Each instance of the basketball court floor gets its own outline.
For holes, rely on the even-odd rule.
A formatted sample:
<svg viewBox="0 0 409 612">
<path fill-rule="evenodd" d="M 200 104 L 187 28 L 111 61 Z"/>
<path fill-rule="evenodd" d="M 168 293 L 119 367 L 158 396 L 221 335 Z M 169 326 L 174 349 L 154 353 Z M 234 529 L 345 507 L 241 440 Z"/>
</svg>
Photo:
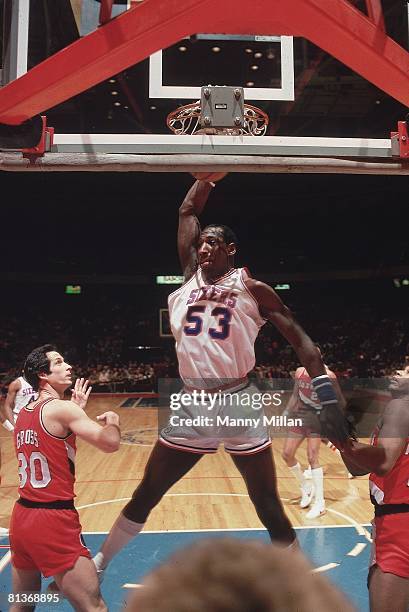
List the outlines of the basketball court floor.
<svg viewBox="0 0 409 612">
<path fill-rule="evenodd" d="M 228 455 L 221 449 L 217 454 L 204 457 L 192 471 L 172 488 L 148 519 L 146 530 L 112 561 L 101 589 L 111 612 L 121 611 L 123 603 L 148 571 L 163 561 L 174 551 L 200 538 L 227 536 L 268 540 L 268 534 L 262 527 L 247 495 L 244 484 Z M 273 444 L 280 493 L 288 516 L 296 528 L 301 546 L 318 571 L 322 572 L 350 597 L 359 611 L 368 611 L 366 580 L 370 543 L 370 523 L 372 511 L 368 496 L 367 476 L 350 480 L 338 456 L 322 444 L 320 453 L 325 475 L 325 492 L 327 511 L 323 517 L 308 521 L 299 506 L 298 488 L 295 480 L 281 458 L 282 439 L 276 439 Z M 141 479 L 145 464 L 157 434 L 157 413 L 154 407 L 123 408 L 124 396 L 91 398 L 87 411 L 92 418 L 110 408 L 120 413 L 123 434 L 120 450 L 114 454 L 105 454 L 78 440 L 76 500 L 87 544 L 93 553 L 97 551 L 111 525 Z M 5 432 L 0 438 L 2 453 L 2 482 L 0 488 L 0 525 L 6 526 L 17 492 L 17 470 L 11 437 Z M 0 591 L 3 595 L 11 590 L 8 538 L 0 539 Z M 57 609 L 64 611 L 73 609 L 65 602 L 51 608 L 49 604 L 39 605 L 38 610 Z M 306 467 L 306 452 L 303 446 L 299 452 L 300 462 Z M 1 612 L 8 610 L 2 603 Z"/>
</svg>

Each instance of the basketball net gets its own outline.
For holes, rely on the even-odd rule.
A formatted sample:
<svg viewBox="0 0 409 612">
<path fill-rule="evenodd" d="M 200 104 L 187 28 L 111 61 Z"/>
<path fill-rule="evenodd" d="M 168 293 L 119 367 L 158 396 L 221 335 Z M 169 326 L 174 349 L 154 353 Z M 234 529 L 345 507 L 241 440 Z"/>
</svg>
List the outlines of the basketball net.
<svg viewBox="0 0 409 612">
<path fill-rule="evenodd" d="M 193 103 L 179 107 L 167 116 L 167 127 L 174 133 L 178 135 L 187 135 L 201 134 L 218 135 L 230 135 L 234 136 L 238 135 L 261 136 L 265 136 L 269 122 L 269 118 L 265 112 L 258 108 L 248 104 L 244 104 L 244 119 L 243 126 L 237 127 L 203 127 L 200 125 L 201 103 L 202 102 L 198 101 Z"/>
</svg>

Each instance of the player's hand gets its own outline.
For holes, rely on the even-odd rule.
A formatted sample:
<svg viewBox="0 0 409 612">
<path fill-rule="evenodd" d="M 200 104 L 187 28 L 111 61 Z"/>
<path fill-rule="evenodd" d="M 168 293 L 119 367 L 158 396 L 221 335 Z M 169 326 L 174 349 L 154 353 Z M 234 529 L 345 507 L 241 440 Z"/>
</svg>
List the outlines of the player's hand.
<svg viewBox="0 0 409 612">
<path fill-rule="evenodd" d="M 193 177 L 199 180 L 211 183 L 215 183 L 220 180 L 224 178 L 227 174 L 227 172 L 216 172 L 210 171 L 208 172 L 200 172 L 190 173 L 194 176 Z"/>
<path fill-rule="evenodd" d="M 77 377 L 72 394 L 71 401 L 77 404 L 80 408 L 85 409 L 88 399 L 92 389 L 92 386 L 88 387 L 89 381 L 82 378 L 78 379 Z"/>
<path fill-rule="evenodd" d="M 114 425 L 119 427 L 120 423 L 119 415 L 116 413 L 112 411 L 108 411 L 96 417 L 98 421 L 105 425 Z"/>
<path fill-rule="evenodd" d="M 352 439 L 348 422 L 343 412 L 338 404 L 326 407 L 319 412 L 319 418 L 321 437 L 326 438 L 339 450 L 342 450 L 349 439 Z"/>
<path fill-rule="evenodd" d="M 312 387 L 316 393 L 320 404 L 320 409 L 317 409 L 317 417 L 319 422 L 320 432 L 320 437 L 329 439 L 338 450 L 342 450 L 350 437 L 349 424 L 344 413 L 341 408 L 333 385 L 328 374 L 322 374 L 311 379 L 311 383 Z"/>
</svg>

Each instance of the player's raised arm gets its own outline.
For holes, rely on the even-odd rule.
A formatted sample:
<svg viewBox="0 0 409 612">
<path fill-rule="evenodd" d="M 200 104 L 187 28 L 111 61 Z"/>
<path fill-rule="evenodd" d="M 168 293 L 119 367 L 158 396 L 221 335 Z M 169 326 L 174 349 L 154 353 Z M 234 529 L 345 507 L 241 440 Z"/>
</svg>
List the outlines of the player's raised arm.
<svg viewBox="0 0 409 612">
<path fill-rule="evenodd" d="M 296 352 L 301 363 L 305 368 L 311 378 L 326 374 L 325 367 L 320 353 L 311 339 L 296 321 L 293 316 L 289 308 L 285 306 L 275 291 L 265 283 L 250 278 L 246 280 L 246 285 L 258 302 L 261 315 L 275 325 L 279 331 L 288 341 Z"/>
<path fill-rule="evenodd" d="M 201 229 L 198 217 L 203 210 L 213 186 L 210 182 L 206 182 L 198 179 L 189 190 L 186 195 L 179 209 L 178 244 L 178 251 L 183 273 L 186 281 L 193 275 L 197 267 L 197 255 L 196 248 L 199 238 Z"/>
<path fill-rule="evenodd" d="M 102 451 L 108 453 L 114 452 L 119 449 L 120 437 L 119 416 L 114 412 L 109 411 L 96 418 L 104 425 L 102 426 L 88 417 L 85 410 L 92 388 L 88 386 L 89 381 L 82 378 L 77 378 L 72 393 L 72 397 L 71 401 L 60 400 L 52 403 L 44 408 L 44 413 L 45 425 L 51 426 L 51 432 L 54 427 L 63 427 L 65 431 L 72 432 L 87 442 L 95 446 Z"/>
<path fill-rule="evenodd" d="M 59 408 L 58 415 L 59 422 L 72 432 L 82 439 L 96 447 L 100 450 L 107 453 L 115 452 L 119 449 L 120 441 L 120 437 L 119 416 L 114 412 L 109 411 L 96 418 L 104 424 L 102 426 L 89 418 L 82 408 L 72 401 L 62 401 Z"/>
</svg>

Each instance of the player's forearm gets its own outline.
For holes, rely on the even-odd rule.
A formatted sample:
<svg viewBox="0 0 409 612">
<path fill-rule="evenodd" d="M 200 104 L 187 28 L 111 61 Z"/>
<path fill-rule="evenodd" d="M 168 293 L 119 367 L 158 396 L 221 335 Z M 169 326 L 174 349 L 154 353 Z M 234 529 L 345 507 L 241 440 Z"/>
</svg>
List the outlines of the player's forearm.
<svg viewBox="0 0 409 612">
<path fill-rule="evenodd" d="M 294 396 L 294 394 L 292 394 L 289 400 L 285 409 L 287 413 L 290 413 L 294 411 L 297 404 L 297 396 Z"/>
<path fill-rule="evenodd" d="M 119 449 L 120 443 L 120 429 L 118 425 L 112 424 L 107 424 L 101 428 L 100 434 L 98 440 L 98 448 L 104 452 L 109 453 L 115 452 Z"/>
<path fill-rule="evenodd" d="M 312 341 L 308 336 L 305 336 L 302 341 L 298 346 L 293 346 L 302 365 L 307 371 L 309 376 L 312 378 L 326 374 L 325 367 L 321 355 Z"/>
<path fill-rule="evenodd" d="M 3 405 L 3 407 L 0 411 L 0 423 L 7 431 L 12 432 L 14 429 L 14 423 L 13 416 L 10 420 L 7 415 L 5 410 Z"/>
<path fill-rule="evenodd" d="M 12 424 L 14 421 L 13 413 L 12 411 L 11 404 L 6 400 L 3 407 L 4 414 L 7 420 L 9 420 Z"/>
<path fill-rule="evenodd" d="M 352 474 L 356 475 L 360 475 L 371 472 L 381 476 L 385 475 L 391 468 L 387 460 L 387 454 L 384 448 L 380 446 L 373 446 L 349 439 L 341 451 L 341 456 L 345 464 Z"/>
<path fill-rule="evenodd" d="M 196 181 L 188 191 L 179 209 L 179 215 L 192 215 L 199 216 L 203 210 L 208 198 L 209 194 L 212 189 L 212 185 L 210 183 L 202 181 Z"/>
</svg>

